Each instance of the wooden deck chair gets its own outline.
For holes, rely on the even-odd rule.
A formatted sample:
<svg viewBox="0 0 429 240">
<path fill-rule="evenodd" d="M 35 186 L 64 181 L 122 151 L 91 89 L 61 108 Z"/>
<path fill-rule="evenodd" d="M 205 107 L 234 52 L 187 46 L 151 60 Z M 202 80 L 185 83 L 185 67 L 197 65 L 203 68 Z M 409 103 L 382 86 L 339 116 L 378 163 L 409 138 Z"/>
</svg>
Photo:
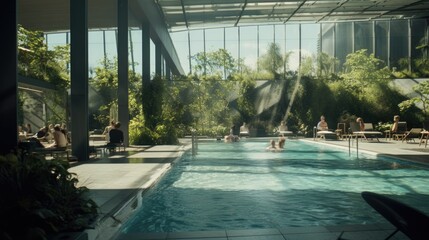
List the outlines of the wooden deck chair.
<svg viewBox="0 0 429 240">
<path fill-rule="evenodd" d="M 415 143 L 415 138 L 419 138 L 421 136 L 421 132 L 424 130 L 421 128 L 411 128 L 409 132 L 408 130 L 404 135 L 402 139 L 402 142 L 407 141 L 407 142 L 413 140 Z"/>
</svg>

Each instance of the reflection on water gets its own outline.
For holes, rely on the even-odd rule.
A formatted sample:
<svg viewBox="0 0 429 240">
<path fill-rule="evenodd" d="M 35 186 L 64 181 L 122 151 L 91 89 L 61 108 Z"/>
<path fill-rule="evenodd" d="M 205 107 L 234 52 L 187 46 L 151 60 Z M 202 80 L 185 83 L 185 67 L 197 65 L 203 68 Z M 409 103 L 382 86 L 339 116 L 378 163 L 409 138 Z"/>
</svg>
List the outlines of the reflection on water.
<svg viewBox="0 0 429 240">
<path fill-rule="evenodd" d="M 349 157 L 347 152 L 310 145 L 299 141 L 287 140 L 285 151 L 277 152 L 264 151 L 268 143 L 247 141 L 230 144 L 220 143 L 207 143 L 199 145 L 198 155 L 194 157 L 187 155 L 178 163 L 173 168 L 157 186 L 149 191 L 143 198 L 143 206 L 138 212 L 123 228 L 123 232 L 163 232 L 231 229 L 266 228 L 289 226 L 303 226 L 349 224 L 385 223 L 384 219 L 373 210 L 360 196 L 361 191 L 371 191 L 387 195 L 429 213 L 427 204 L 429 197 L 429 171 L 415 166 L 391 159 L 379 159 L 370 155 L 360 155 L 359 159 Z"/>
</svg>

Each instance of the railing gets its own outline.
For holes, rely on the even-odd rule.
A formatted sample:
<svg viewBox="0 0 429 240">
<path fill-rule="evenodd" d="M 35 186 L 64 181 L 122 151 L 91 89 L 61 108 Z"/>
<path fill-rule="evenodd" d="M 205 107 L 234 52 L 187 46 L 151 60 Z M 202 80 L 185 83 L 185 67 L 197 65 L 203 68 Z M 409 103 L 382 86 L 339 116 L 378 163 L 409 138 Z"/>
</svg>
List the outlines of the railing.
<svg viewBox="0 0 429 240">
<path fill-rule="evenodd" d="M 349 134 L 348 138 L 348 142 L 349 156 L 351 156 L 351 147 L 352 143 L 351 143 L 353 136 L 354 135 Z M 356 136 L 356 155 L 358 159 L 359 157 L 359 152 L 358 141 L 359 143 L 358 139 L 358 136 Z"/>
<path fill-rule="evenodd" d="M 191 136 L 192 150 L 192 154 L 194 157 L 197 153 L 198 147 L 198 137 L 196 135 L 196 130 L 192 129 L 194 130 L 191 130 Z"/>
</svg>

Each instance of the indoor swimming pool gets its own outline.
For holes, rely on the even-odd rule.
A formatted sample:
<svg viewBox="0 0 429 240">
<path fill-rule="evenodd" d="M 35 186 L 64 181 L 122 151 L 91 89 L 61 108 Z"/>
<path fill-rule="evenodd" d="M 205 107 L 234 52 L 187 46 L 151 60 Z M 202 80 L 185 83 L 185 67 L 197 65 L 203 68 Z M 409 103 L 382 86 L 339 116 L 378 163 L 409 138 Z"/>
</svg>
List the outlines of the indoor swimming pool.
<svg viewBox="0 0 429 240">
<path fill-rule="evenodd" d="M 358 158 L 339 148 L 317 144 L 311 141 L 287 140 L 285 149 L 278 152 L 267 151 L 268 139 L 256 141 L 248 140 L 234 143 L 214 142 L 200 143 L 196 157 L 187 152 L 156 185 L 143 194 L 142 204 L 121 228 L 121 233 L 204 231 L 227 229 L 244 229 L 313 226 L 321 226 L 345 224 L 363 224 L 386 223 L 385 219 L 375 212 L 361 197 L 361 191 L 370 191 L 386 195 L 411 205 L 425 212 L 429 212 L 429 170 L 396 159 L 380 158 L 370 154 L 360 154 Z"/>
</svg>

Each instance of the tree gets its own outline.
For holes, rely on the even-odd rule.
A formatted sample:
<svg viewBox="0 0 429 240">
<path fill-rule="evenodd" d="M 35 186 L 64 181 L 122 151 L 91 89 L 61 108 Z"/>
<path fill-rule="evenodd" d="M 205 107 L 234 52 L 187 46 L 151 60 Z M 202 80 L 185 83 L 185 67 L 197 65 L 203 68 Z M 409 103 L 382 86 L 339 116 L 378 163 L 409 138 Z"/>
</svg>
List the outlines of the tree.
<svg viewBox="0 0 429 240">
<path fill-rule="evenodd" d="M 222 77 L 225 73 L 225 77 L 228 78 L 239 71 L 239 62 L 233 58 L 227 50 L 223 49 L 218 49 L 217 51 L 207 52 L 201 52 L 196 54 L 191 58 L 195 61 L 195 65 L 193 66 L 194 74 L 201 76 L 201 75 L 216 76 Z"/>
<path fill-rule="evenodd" d="M 48 82 L 52 84 L 56 90 L 54 91 L 47 91 L 41 96 L 41 100 L 46 105 L 49 110 L 47 116 L 49 121 L 58 123 L 66 121 L 66 101 L 67 95 L 66 91 L 70 84 L 69 73 L 68 75 L 67 67 L 70 61 L 70 45 L 58 46 L 53 49 L 55 50 L 48 50 L 48 46 L 46 45 L 43 33 L 39 31 L 30 31 L 18 25 L 18 74 L 28 77 Z M 21 92 L 19 96 L 21 99 L 23 105 L 27 105 L 32 98 L 28 98 Z M 23 117 L 22 109 L 20 106 L 18 116 Z"/>
<path fill-rule="evenodd" d="M 317 72 L 317 76 L 320 78 L 329 78 L 335 71 L 335 70 L 339 65 L 339 61 L 337 58 L 329 56 L 329 55 L 323 52 L 322 52 L 318 54 L 317 59 L 317 65 L 318 63 Z"/>
<path fill-rule="evenodd" d="M 356 94 L 359 98 L 363 97 L 363 93 L 367 87 L 371 87 L 371 85 L 378 83 L 385 84 L 392 80 L 390 70 L 385 66 L 383 61 L 379 59 L 375 58 L 374 54 L 368 54 L 366 49 L 362 49 L 347 55 L 345 64 L 344 65 L 344 73 L 340 75 L 343 80 L 342 82 L 347 89 L 351 92 Z"/>
<path fill-rule="evenodd" d="M 408 110 L 410 107 L 421 104 L 421 108 L 423 112 L 423 117 L 426 122 L 429 118 L 428 114 L 429 102 L 429 81 L 423 81 L 425 82 L 421 82 L 413 87 L 414 91 L 419 95 L 417 96 L 412 98 L 404 101 L 402 102 L 398 105 L 402 111 Z"/>
<path fill-rule="evenodd" d="M 267 53 L 261 56 L 259 60 L 262 69 L 266 70 L 268 72 L 273 75 L 274 79 L 278 79 L 280 78 L 280 74 L 279 70 L 283 68 L 284 66 L 284 59 L 281 53 L 281 49 L 277 43 L 270 43 L 268 46 Z"/>
</svg>

